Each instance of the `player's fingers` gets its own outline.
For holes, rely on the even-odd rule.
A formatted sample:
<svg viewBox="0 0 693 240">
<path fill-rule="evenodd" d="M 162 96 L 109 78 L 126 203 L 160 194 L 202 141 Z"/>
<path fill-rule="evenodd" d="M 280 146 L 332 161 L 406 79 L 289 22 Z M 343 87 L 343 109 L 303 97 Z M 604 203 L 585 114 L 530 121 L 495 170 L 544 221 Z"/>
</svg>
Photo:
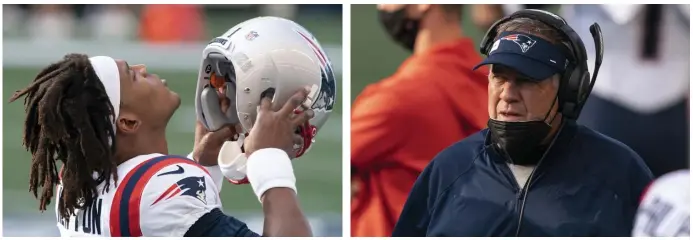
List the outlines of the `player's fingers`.
<svg viewBox="0 0 693 240">
<path fill-rule="evenodd" d="M 242 125 L 240 123 L 236 123 L 238 124 L 235 124 L 234 129 L 236 133 L 242 133 L 244 132 L 243 129 Z"/>
<path fill-rule="evenodd" d="M 309 109 L 301 112 L 297 114 L 296 115 L 294 119 L 292 119 L 293 126 L 301 126 L 307 121 L 313 118 L 314 117 L 314 113 L 313 110 Z"/>
<path fill-rule="evenodd" d="M 212 141 L 222 144 L 224 142 L 229 140 L 233 138 L 236 133 L 236 132 L 233 126 L 227 125 L 229 126 L 225 126 L 218 130 L 214 132 L 211 132 L 209 136 L 209 140 Z"/>
<path fill-rule="evenodd" d="M 269 111 L 271 110 L 271 106 L 272 100 L 274 96 L 275 90 L 274 88 L 270 88 L 261 93 L 261 98 L 260 103 L 259 110 L 265 111 Z"/>
<path fill-rule="evenodd" d="M 231 102 L 225 95 L 221 96 L 220 97 L 220 106 L 222 113 L 226 114 L 230 106 Z"/>
<path fill-rule="evenodd" d="M 195 145 L 197 145 L 199 143 L 203 136 L 205 136 L 208 132 L 206 128 L 204 127 L 203 123 L 198 120 L 197 122 L 196 120 L 195 131 Z"/>
<path fill-rule="evenodd" d="M 287 101 L 279 112 L 281 114 L 284 116 L 290 116 L 294 111 L 296 109 L 304 102 L 307 97 L 309 92 L 310 92 L 310 88 L 309 87 L 305 87 L 305 88 L 297 92 Z"/>
</svg>

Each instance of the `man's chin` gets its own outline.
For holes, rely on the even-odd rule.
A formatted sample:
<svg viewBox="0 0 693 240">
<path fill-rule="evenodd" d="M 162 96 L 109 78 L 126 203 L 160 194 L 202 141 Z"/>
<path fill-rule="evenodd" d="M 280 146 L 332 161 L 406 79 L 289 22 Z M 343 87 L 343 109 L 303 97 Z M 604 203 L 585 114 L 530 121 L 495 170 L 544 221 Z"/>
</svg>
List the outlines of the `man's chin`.
<svg viewBox="0 0 693 240">
<path fill-rule="evenodd" d="M 171 102 L 169 106 L 170 107 L 169 110 L 168 118 L 166 119 L 170 120 L 178 109 L 180 108 L 181 104 L 181 100 L 179 96 L 174 92 L 170 92 L 173 94 L 172 97 Z"/>
<path fill-rule="evenodd" d="M 175 92 L 171 91 L 172 96 L 173 100 L 175 103 L 174 111 L 178 109 L 180 107 L 181 103 L 181 99 L 179 95 Z"/>
</svg>

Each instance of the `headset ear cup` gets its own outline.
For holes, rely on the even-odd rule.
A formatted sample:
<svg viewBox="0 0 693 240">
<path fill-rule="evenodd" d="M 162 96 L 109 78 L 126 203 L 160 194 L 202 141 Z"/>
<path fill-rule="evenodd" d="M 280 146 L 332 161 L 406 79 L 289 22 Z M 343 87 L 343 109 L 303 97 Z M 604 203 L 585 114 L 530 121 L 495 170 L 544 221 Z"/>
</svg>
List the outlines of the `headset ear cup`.
<svg viewBox="0 0 693 240">
<path fill-rule="evenodd" d="M 558 95 L 559 107 L 558 111 L 562 113 L 567 106 L 566 103 L 570 101 L 569 96 L 570 86 L 569 88 L 570 80 L 570 75 L 572 72 L 572 67 L 569 65 L 566 70 L 561 76 L 559 80 L 559 86 Z"/>
<path fill-rule="evenodd" d="M 587 71 L 581 71 L 583 72 L 582 77 L 579 84 L 578 95 L 578 101 L 580 105 L 584 105 L 584 103 L 586 100 L 589 94 L 591 81 L 590 80 L 590 73 Z"/>
<path fill-rule="evenodd" d="M 576 109 L 578 105 L 578 93 L 581 75 L 574 66 L 569 65 L 561 79 L 561 83 L 559 85 L 559 101 L 560 105 L 559 110 L 564 116 L 569 118 L 573 118 Z"/>
</svg>

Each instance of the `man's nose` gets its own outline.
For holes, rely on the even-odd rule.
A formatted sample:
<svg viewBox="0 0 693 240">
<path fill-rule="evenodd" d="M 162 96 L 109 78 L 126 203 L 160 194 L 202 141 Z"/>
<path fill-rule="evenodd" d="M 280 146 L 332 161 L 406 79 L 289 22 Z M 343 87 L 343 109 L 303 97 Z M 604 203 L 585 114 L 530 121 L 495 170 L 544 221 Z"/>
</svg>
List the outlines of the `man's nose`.
<svg viewBox="0 0 693 240">
<path fill-rule="evenodd" d="M 502 90 L 500 95 L 500 99 L 506 102 L 515 102 L 520 100 L 519 85 L 515 79 L 509 79 L 509 80 L 505 82 L 502 86 Z"/>
<path fill-rule="evenodd" d="M 137 64 L 139 65 L 133 65 L 130 67 L 134 70 L 132 71 L 145 73 L 147 72 L 146 65 L 142 64 Z"/>
</svg>

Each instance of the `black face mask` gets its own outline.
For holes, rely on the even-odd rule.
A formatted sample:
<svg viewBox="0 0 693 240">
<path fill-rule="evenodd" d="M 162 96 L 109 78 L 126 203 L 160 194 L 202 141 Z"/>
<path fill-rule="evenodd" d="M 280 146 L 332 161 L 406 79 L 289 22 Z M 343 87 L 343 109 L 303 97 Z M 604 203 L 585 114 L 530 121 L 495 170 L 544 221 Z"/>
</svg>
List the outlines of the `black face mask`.
<svg viewBox="0 0 693 240">
<path fill-rule="evenodd" d="M 550 133 L 551 126 L 542 120 L 538 121 L 518 122 L 507 122 L 489 119 L 488 124 L 492 141 L 497 144 L 501 151 L 504 151 L 512 164 L 523 165 L 535 165 L 539 160 L 534 153 L 538 148 L 542 141 Z"/>
<path fill-rule="evenodd" d="M 400 9 L 392 12 L 388 12 L 383 10 L 378 10 L 379 14 L 379 18 L 381 23 L 384 27 L 389 35 L 399 44 L 403 46 L 408 50 L 413 52 L 415 41 L 419 31 L 420 20 L 409 19 L 406 15 L 406 6 Z"/>
<path fill-rule="evenodd" d="M 549 150 L 540 147 L 541 142 L 547 137 L 552 127 L 546 121 L 553 106 L 553 102 L 549 111 L 543 120 L 530 121 L 524 122 L 508 122 L 489 119 L 488 124 L 492 142 L 495 143 L 500 150 L 505 153 L 510 163 L 518 165 L 535 165 L 540 161 L 544 150 Z M 552 122 L 558 114 L 555 114 L 551 121 Z"/>
</svg>

